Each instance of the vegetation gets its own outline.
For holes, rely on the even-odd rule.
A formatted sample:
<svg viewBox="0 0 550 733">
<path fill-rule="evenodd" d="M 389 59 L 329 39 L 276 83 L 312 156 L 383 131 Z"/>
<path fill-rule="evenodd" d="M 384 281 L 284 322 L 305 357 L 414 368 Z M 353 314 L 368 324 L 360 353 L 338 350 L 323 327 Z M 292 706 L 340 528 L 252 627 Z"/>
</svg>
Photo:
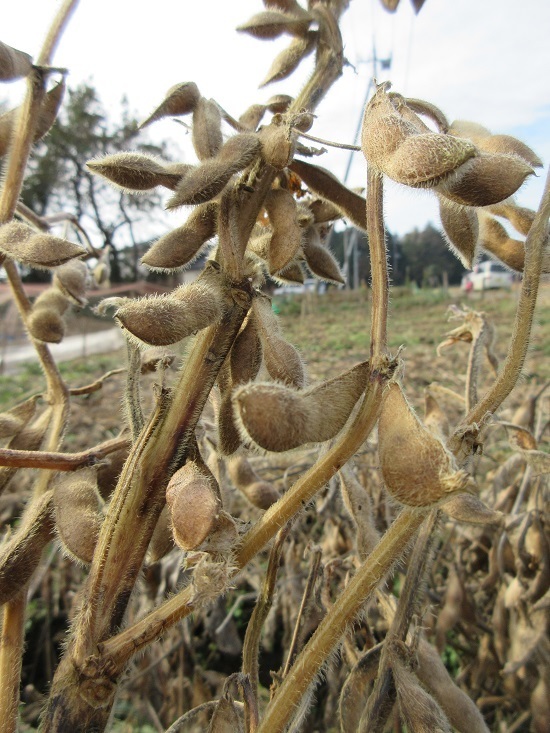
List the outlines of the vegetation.
<svg viewBox="0 0 550 733">
<path fill-rule="evenodd" d="M 326 0 L 303 7 L 293 0 L 264 0 L 265 8 L 238 29 L 261 39 L 290 34 L 290 46 L 276 58 L 266 81 L 285 78 L 315 49 L 314 72 L 296 99 L 279 95 L 234 117 L 189 81 L 175 85 L 141 127 L 167 116 L 190 116 L 197 164 L 172 163 L 142 151 L 116 150 L 87 162 L 87 171 L 128 192 L 169 189 L 168 208 L 189 207 L 188 221 L 154 243 L 141 260 L 152 271 L 177 271 L 208 251 L 200 278 L 161 297 L 103 299 L 98 312 L 113 315 L 127 338 L 127 366 L 91 376 L 59 369 L 49 345 L 64 340 L 68 311 L 85 304 L 90 248 L 48 233 L 51 221 L 23 205 L 19 198 L 31 146 L 51 127 L 58 111 L 63 82 L 51 87 L 53 50 L 77 2 L 65 0 L 35 62 L 25 53 L 0 44 L 0 77 L 28 77 L 28 94 L 20 111 L 0 118 L 0 141 L 6 153 L 0 205 L 0 255 L 15 301 L 44 374 L 45 386 L 1 413 L 0 485 L 6 532 L 0 551 L 0 717 L 7 732 L 17 730 L 21 700 L 25 725 L 43 731 L 145 730 L 273 733 L 294 730 L 482 732 L 549 729 L 547 632 L 550 552 L 547 532 L 545 376 L 533 351 L 528 386 L 519 384 L 528 355 L 541 274 L 549 270 L 550 183 L 537 213 L 518 207 L 511 196 L 540 163 L 535 153 L 513 137 L 492 134 L 475 123 L 452 122 L 430 101 L 405 98 L 381 82 L 365 109 L 360 150 L 366 162 L 366 197 L 353 192 L 315 162 L 308 138 L 316 107 L 341 73 L 344 59 L 339 20 L 348 3 Z M 469 267 L 484 250 L 522 274 L 516 295 L 482 310 L 450 302 L 451 326 L 436 348 L 436 309 L 442 318 L 447 292 L 424 291 L 418 299 L 389 284 L 382 192 L 386 177 L 437 196 L 446 237 L 459 260 Z M 267 278 L 300 283 L 307 273 L 336 284 L 344 278 L 325 240 L 335 221 L 344 218 L 368 235 L 371 290 L 306 297 L 298 305 L 275 304 L 265 292 Z M 51 285 L 31 304 L 21 278 L 19 265 L 52 271 Z M 311 355 L 309 371 L 290 335 Z M 496 217 L 507 219 L 519 237 L 514 240 Z M 410 405 L 425 402 L 422 421 Z M 123 414 L 113 409 L 122 396 Z"/>
</svg>

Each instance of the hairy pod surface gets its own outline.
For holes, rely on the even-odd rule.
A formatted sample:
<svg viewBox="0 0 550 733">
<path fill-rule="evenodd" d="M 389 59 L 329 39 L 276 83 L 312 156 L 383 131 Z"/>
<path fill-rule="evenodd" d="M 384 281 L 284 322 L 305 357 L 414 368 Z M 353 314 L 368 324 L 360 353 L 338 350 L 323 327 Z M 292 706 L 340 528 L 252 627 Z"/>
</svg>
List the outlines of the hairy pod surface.
<svg viewBox="0 0 550 733">
<path fill-rule="evenodd" d="M 185 224 L 163 236 L 153 244 L 141 261 L 146 266 L 150 269 L 163 271 L 177 269 L 190 264 L 198 257 L 207 243 L 216 233 L 218 220 L 219 206 L 218 202 L 209 202 L 198 206 L 192 211 Z"/>
<path fill-rule="evenodd" d="M 302 230 L 298 216 L 298 209 L 293 195 L 285 189 L 274 189 L 269 192 L 265 200 L 265 206 L 273 231 L 269 247 L 268 263 L 270 273 L 277 273 L 282 270 L 294 259 L 302 241 Z"/>
<path fill-rule="evenodd" d="M 193 110 L 193 116 L 192 139 L 195 151 L 199 160 L 205 160 L 214 157 L 219 153 L 223 143 L 223 138 L 221 130 L 221 113 L 218 107 L 214 101 L 201 97 L 196 104 Z"/>
<path fill-rule="evenodd" d="M 266 102 L 266 106 L 267 110 L 274 114 L 281 114 L 287 111 L 288 108 L 293 101 L 293 97 L 283 94 L 278 94 L 273 96 Z"/>
<path fill-rule="evenodd" d="M 71 556 L 87 564 L 91 563 L 103 519 L 102 510 L 102 502 L 99 495 L 97 485 L 97 475 L 95 469 L 84 469 L 75 473 L 63 476 L 56 484 L 53 490 L 53 502 L 55 510 L 55 521 L 59 537 L 64 548 Z"/>
<path fill-rule="evenodd" d="M 174 540 L 179 547 L 187 551 L 195 549 L 200 546 L 215 528 L 221 509 L 221 505 L 218 488 L 213 486 L 214 477 L 195 462 L 189 462 L 172 476 L 166 490 L 166 499 L 170 513 Z"/>
<path fill-rule="evenodd" d="M 534 210 L 518 206 L 511 200 L 505 200 L 503 202 L 487 207 L 487 211 L 495 216 L 500 216 L 506 218 L 518 232 L 524 236 L 528 235 L 536 215 Z"/>
<path fill-rule="evenodd" d="M 267 509 L 280 498 L 280 494 L 273 484 L 262 480 L 252 467 L 250 463 L 245 456 L 238 455 L 229 459 L 226 464 L 229 477 L 236 488 L 240 490 L 251 503 L 258 508 L 263 510 Z"/>
<path fill-rule="evenodd" d="M 477 147 L 484 152 L 489 153 L 517 156 L 525 161 L 530 167 L 542 167 L 543 164 L 541 160 L 532 149 L 520 140 L 512 136 L 508 135 L 499 134 L 495 135 L 485 136 L 478 139 L 477 143 Z"/>
<path fill-rule="evenodd" d="M 261 155 L 265 163 L 272 166 L 278 170 L 282 170 L 290 164 L 293 159 L 295 151 L 295 136 L 291 133 L 289 125 L 284 124 L 283 116 L 279 114 L 275 114 L 270 124 L 265 126 L 260 129 L 259 136 L 261 147 Z"/>
<path fill-rule="evenodd" d="M 160 160 L 152 156 L 136 152 L 120 152 L 95 160 L 89 161 L 86 165 L 92 172 L 101 176 L 118 188 L 129 193 L 136 193 L 148 191 L 160 185 L 172 189 L 176 187 L 181 178 L 179 174 L 169 172 Z"/>
<path fill-rule="evenodd" d="M 167 116 L 181 116 L 192 112 L 200 98 L 200 93 L 197 86 L 194 82 L 185 82 L 173 86 L 169 89 L 163 102 L 141 123 L 140 128 L 144 128 L 156 120 L 161 119 Z"/>
<path fill-rule="evenodd" d="M 311 442 L 323 442 L 332 438 L 344 427 L 354 406 L 366 387 L 369 371 L 369 362 L 364 362 L 334 378 L 304 390 L 296 390 L 282 384 L 262 383 L 245 385 L 233 391 L 233 402 L 236 419 L 244 439 L 268 451 L 283 452 Z"/>
<path fill-rule="evenodd" d="M 22 263 L 38 269 L 50 269 L 66 263 L 70 260 L 84 255 L 86 252 L 82 247 L 67 240 L 37 231 L 26 225 L 15 221 L 0 226 L 0 251 L 6 255 Z"/>
<path fill-rule="evenodd" d="M 523 272 L 525 257 L 525 247 L 522 241 L 511 238 L 505 228 L 495 219 L 484 212 L 480 212 L 479 216 L 480 220 L 480 238 L 479 242 L 481 247 L 495 256 L 510 268 L 518 272 Z"/>
<path fill-rule="evenodd" d="M 438 197 L 440 218 L 446 237 L 451 248 L 456 255 L 467 269 L 471 269 L 475 260 L 479 235 L 479 226 L 476 212 L 471 208 L 455 204 L 444 197 Z"/>
<path fill-rule="evenodd" d="M 448 494 L 466 490 L 470 481 L 468 475 L 463 471 L 457 471 L 453 458 L 439 439 L 423 426 L 407 402 L 400 385 L 394 382 L 386 388 L 383 396 L 379 424 L 379 454 L 381 471 L 387 490 L 394 499 L 403 504 L 414 507 L 423 507 L 434 506 Z"/>
<path fill-rule="evenodd" d="M 273 82 L 283 80 L 292 74 L 296 69 L 304 58 L 310 54 L 315 46 L 317 39 L 317 32 L 311 31 L 304 36 L 293 39 L 289 46 L 282 50 L 275 58 L 266 76 L 259 86 L 263 87 Z"/>
<path fill-rule="evenodd" d="M 306 34 L 313 17 L 304 11 L 298 17 L 285 13 L 272 10 L 267 10 L 254 15 L 245 23 L 237 27 L 237 31 L 247 33 L 258 39 L 274 39 L 285 33 L 301 36 Z"/>
<path fill-rule="evenodd" d="M 252 104 L 238 119 L 239 123 L 245 128 L 251 131 L 255 131 L 262 120 L 267 110 L 266 104 Z"/>
<path fill-rule="evenodd" d="M 306 263 L 313 275 L 325 281 L 332 282 L 338 284 L 344 284 L 345 280 L 341 272 L 337 261 L 328 248 L 323 246 L 317 227 L 311 225 L 304 233 L 302 249 Z"/>
<path fill-rule="evenodd" d="M 206 160 L 200 165 L 194 168 L 182 178 L 174 194 L 165 205 L 169 209 L 185 205 L 190 205 L 203 203 L 217 196 L 227 184 L 233 175 L 247 167 L 260 152 L 260 143 L 258 135 L 251 133 L 241 133 L 230 137 L 220 150 L 219 155 L 214 158 Z"/>
<path fill-rule="evenodd" d="M 30 55 L 24 52 L 18 50 L 4 43 L 0 42 L 0 81 L 12 81 L 27 76 L 30 72 L 32 68 L 32 59 Z"/>
<path fill-rule="evenodd" d="M 84 262 L 77 260 L 73 260 L 57 268 L 54 273 L 53 282 L 54 286 L 70 300 L 78 306 L 83 307 L 87 302 L 85 297 L 88 274 L 88 270 Z"/>
</svg>

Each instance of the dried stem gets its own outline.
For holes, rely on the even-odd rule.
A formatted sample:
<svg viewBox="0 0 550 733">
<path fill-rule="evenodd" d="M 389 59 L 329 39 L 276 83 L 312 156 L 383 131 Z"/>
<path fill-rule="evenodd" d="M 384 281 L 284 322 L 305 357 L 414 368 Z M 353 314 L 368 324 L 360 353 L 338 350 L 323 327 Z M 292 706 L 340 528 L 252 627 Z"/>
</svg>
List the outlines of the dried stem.
<svg viewBox="0 0 550 733">
<path fill-rule="evenodd" d="M 111 370 L 92 383 L 76 388 L 71 388 L 68 393 L 72 396 L 88 395 L 101 389 L 104 382 L 112 376 L 126 372 L 126 368 L 122 367 L 112 370 Z"/>
<path fill-rule="evenodd" d="M 377 357 L 387 352 L 387 330 L 389 287 L 383 213 L 383 180 L 381 175 L 377 173 L 369 166 L 368 171 L 366 204 L 367 226 L 367 232 L 371 262 L 372 284 L 371 348 L 371 357 Z"/>
<path fill-rule="evenodd" d="M 291 719 L 298 704 L 305 693 L 345 632 L 348 625 L 352 623 L 373 591 L 402 555 L 426 516 L 417 510 L 404 508 L 373 550 L 319 626 L 297 659 L 268 708 L 258 733 L 282 733 Z"/>
<path fill-rule="evenodd" d="M 129 423 L 133 441 L 136 441 L 144 425 L 144 419 L 141 406 L 139 377 L 141 369 L 141 353 L 139 347 L 127 338 L 127 363 L 128 361 L 125 397 L 125 405 L 127 413 L 127 419 Z"/>
<path fill-rule="evenodd" d="M 498 408 L 511 392 L 520 376 L 525 359 L 530 338 L 542 267 L 542 256 L 545 244 L 548 239 L 548 220 L 550 216 L 550 172 L 547 178 L 544 192 L 539 209 L 531 227 L 525 243 L 525 260 L 522 284 L 510 345 L 499 376 L 485 396 L 473 407 L 455 431 L 449 442 L 449 447 L 456 454 L 460 451 L 464 436 L 474 425 L 477 431 Z"/>
<path fill-rule="evenodd" d="M 131 441 L 124 437 L 119 437 L 104 442 L 90 449 L 76 453 L 60 453 L 44 451 L 38 451 L 7 449 L 0 449 L 0 466 L 6 466 L 20 468 L 39 468 L 57 471 L 74 471 L 86 466 L 96 465 L 105 456 L 129 446 Z"/>
<path fill-rule="evenodd" d="M 24 632 L 27 588 L 25 584 L 16 596 L 4 605 L 0 642 L 0 717 L 3 733 L 16 733 L 18 726 L 19 690 L 24 640 Z"/>
<path fill-rule="evenodd" d="M 51 64 L 51 58 L 59 41 L 72 14 L 76 8 L 79 0 L 66 0 L 60 8 L 49 30 L 38 58 L 37 64 L 43 66 Z"/>
</svg>

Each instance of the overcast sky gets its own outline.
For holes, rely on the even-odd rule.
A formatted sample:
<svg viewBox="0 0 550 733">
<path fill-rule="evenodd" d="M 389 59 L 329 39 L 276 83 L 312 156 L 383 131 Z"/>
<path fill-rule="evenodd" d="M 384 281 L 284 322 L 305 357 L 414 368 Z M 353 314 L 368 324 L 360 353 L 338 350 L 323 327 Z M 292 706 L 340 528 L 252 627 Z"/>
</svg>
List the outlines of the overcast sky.
<svg viewBox="0 0 550 733">
<path fill-rule="evenodd" d="M 353 142 L 372 68 L 373 41 L 379 58 L 392 58 L 391 69 L 379 72 L 379 80 L 391 80 L 394 90 L 409 96 L 424 98 L 439 106 L 450 119 L 473 119 L 495 132 L 515 135 L 531 146 L 546 163 L 550 160 L 550 1 L 533 0 L 427 0 L 418 17 L 413 14 L 409 0 L 402 0 L 396 14 L 387 14 L 377 0 L 353 0 L 341 23 L 346 56 L 351 64 L 318 109 L 312 134 L 342 142 Z M 110 117 L 120 114 L 120 99 L 126 94 L 132 112 L 142 119 L 160 102 L 169 86 L 184 81 L 196 81 L 202 94 L 215 99 L 236 118 L 249 104 L 266 101 L 274 93 L 296 94 L 312 65 L 309 58 L 290 79 L 258 89 L 276 53 L 289 43 L 288 37 L 262 42 L 233 29 L 264 8 L 261 0 L 161 0 L 140 3 L 133 0 L 81 0 L 55 55 L 54 63 L 70 69 L 69 85 L 92 80 Z M 3 11 L 0 40 L 36 56 L 47 27 L 60 3 L 51 0 L 19 0 Z M 404 233 L 416 227 L 423 228 L 430 220 L 438 227 L 437 209 L 431 195 L 389 184 L 386 196 L 387 225 L 391 232 Z M 193 153 L 183 127 L 165 119 L 149 128 L 149 138 L 176 140 L 188 162 L 193 162 Z M 517 197 L 521 205 L 537 207 L 547 167 L 523 186 Z M 318 162 L 343 178 L 349 153 L 333 150 Z M 360 153 L 355 153 L 347 185 L 362 186 L 366 181 L 365 163 Z M 15 103 L 24 91 L 19 81 L 1 88 Z M 182 214 L 169 214 L 174 226 L 179 224 Z"/>
</svg>

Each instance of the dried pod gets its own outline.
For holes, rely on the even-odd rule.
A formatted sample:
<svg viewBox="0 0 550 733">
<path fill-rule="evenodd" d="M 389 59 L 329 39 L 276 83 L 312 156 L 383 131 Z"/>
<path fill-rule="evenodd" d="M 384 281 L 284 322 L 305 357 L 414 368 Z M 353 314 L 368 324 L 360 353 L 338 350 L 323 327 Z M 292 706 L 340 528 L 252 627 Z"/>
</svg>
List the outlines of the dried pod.
<svg viewBox="0 0 550 733">
<path fill-rule="evenodd" d="M 54 286 L 70 300 L 74 302 L 77 306 L 83 307 L 87 302 L 85 296 L 88 273 L 85 263 L 79 260 L 73 260 L 55 270 L 53 280 Z"/>
<path fill-rule="evenodd" d="M 283 452 L 311 442 L 323 442 L 332 438 L 344 427 L 354 406 L 366 387 L 370 365 L 365 362 L 334 378 L 304 390 L 292 389 L 281 384 L 263 383 L 245 385 L 233 391 L 233 402 L 236 419 L 244 439 L 268 451 Z"/>
<path fill-rule="evenodd" d="M 5 44 L 0 41 L 0 81 L 12 81 L 27 76 L 32 68 L 32 59 L 30 55 Z"/>
<path fill-rule="evenodd" d="M 494 255 L 509 267 L 519 272 L 523 272 L 525 257 L 525 249 L 522 241 L 511 238 L 506 230 L 497 220 L 483 212 L 479 212 L 480 228 L 480 232 L 479 243 L 482 248 Z"/>
<path fill-rule="evenodd" d="M 61 104 L 65 89 L 65 84 L 64 80 L 47 92 L 41 107 L 35 131 L 34 138 L 35 142 L 43 138 L 47 133 L 55 121 Z M 0 156 L 3 156 L 7 152 L 11 137 L 19 116 L 20 108 L 16 108 L 0 115 Z"/>
<path fill-rule="evenodd" d="M 7 446 L 10 449 L 37 451 L 41 448 L 45 435 L 50 423 L 51 412 L 48 408 L 30 424 L 26 424 L 23 429 L 11 438 Z M 9 483 L 12 477 L 17 473 L 18 469 L 4 466 L 0 468 L 0 493 L 4 490 Z M 18 416 L 22 416 L 25 411 L 22 409 Z"/>
<path fill-rule="evenodd" d="M 298 211 L 295 199 L 290 192 L 284 189 L 274 189 L 269 192 L 265 200 L 265 206 L 273 231 L 269 247 L 269 254 L 268 261 L 270 273 L 276 273 L 284 269 L 294 259 L 302 241 L 302 231 L 298 217 Z"/>
<path fill-rule="evenodd" d="M 425 403 L 424 426 L 438 437 L 444 439 L 448 437 L 450 430 L 449 421 L 446 414 L 441 407 L 437 400 L 428 387 L 425 392 Z"/>
<path fill-rule="evenodd" d="M 74 473 L 64 475 L 55 485 L 53 491 L 53 502 L 55 509 L 55 518 L 58 534 L 64 548 L 72 556 L 85 563 L 91 563 L 103 519 L 102 508 L 102 502 L 98 492 L 97 483 L 97 472 L 93 469 L 83 469 Z"/>
<path fill-rule="evenodd" d="M 361 147 L 367 162 L 377 170 L 400 183 L 414 187 L 433 187 L 446 178 L 477 153 L 475 146 L 467 140 L 439 133 L 425 132 L 421 124 L 415 124 L 399 110 L 401 103 L 387 93 L 388 83 L 380 84 L 375 94 L 367 105 L 363 119 Z"/>
<path fill-rule="evenodd" d="M 20 432 L 24 425 L 24 422 L 19 418 L 9 412 L 2 412 L 0 415 L 0 439 L 4 439 L 15 435 Z"/>
<path fill-rule="evenodd" d="M 32 500 L 27 506 L 21 522 L 10 538 L 0 546 L 0 605 L 6 603 L 18 593 L 30 579 L 40 560 L 45 547 L 52 537 L 54 524 L 51 515 L 52 491 L 50 490 Z"/>
<path fill-rule="evenodd" d="M 293 39 L 289 46 L 279 53 L 274 60 L 266 76 L 259 86 L 262 87 L 273 82 L 283 80 L 292 74 L 299 65 L 301 61 L 309 55 L 315 46 L 317 39 L 317 33 L 314 31 L 310 31 L 306 35 Z"/>
<path fill-rule="evenodd" d="M 366 205 L 365 198 L 352 191 L 342 184 L 334 175 L 324 168 L 299 160 L 293 160 L 290 166 L 290 170 L 297 174 L 307 186 L 311 192 L 334 204 L 350 222 L 360 229 L 366 232 Z"/>
<path fill-rule="evenodd" d="M 0 227 L 0 251 L 6 255 L 22 263 L 38 269 L 49 269 L 63 264 L 86 253 L 82 247 L 67 240 L 52 236 L 35 230 L 17 221 L 12 221 Z"/>
<path fill-rule="evenodd" d="M 368 492 L 355 475 L 350 466 L 346 464 L 339 473 L 341 491 L 344 505 L 352 518 L 357 528 L 356 544 L 359 557 L 363 562 L 378 542 L 380 536 L 375 524 L 372 501 Z"/>
<path fill-rule="evenodd" d="M 295 387 L 300 388 L 304 386 L 306 379 L 305 371 L 301 357 L 296 348 L 282 337 L 278 320 L 273 312 L 270 299 L 266 297 L 259 296 L 253 300 L 252 307 L 253 318 L 262 342 L 264 362 L 270 376 L 274 379 Z"/>
<path fill-rule="evenodd" d="M 97 472 L 97 482 L 98 490 L 103 500 L 107 501 L 110 497 L 116 486 L 129 452 L 129 447 L 127 446 L 111 454 L 103 461 L 99 465 Z"/>
<path fill-rule="evenodd" d="M 65 313 L 69 306 L 69 302 L 66 296 L 56 286 L 45 290 L 35 299 L 32 312 L 42 309 L 52 310 L 62 315 Z"/>
<path fill-rule="evenodd" d="M 29 332 L 34 339 L 47 343 L 60 343 L 64 337 L 65 331 L 65 323 L 63 318 L 57 311 L 52 308 L 39 308 L 33 309 L 27 320 L 27 325 Z"/>
<path fill-rule="evenodd" d="M 167 296 L 152 296 L 131 301 L 117 310 L 114 316 L 120 325 L 139 340 L 154 346 L 163 346 L 175 343 L 208 326 L 221 318 L 225 306 L 224 293 L 219 274 L 208 267 L 197 281 L 190 284 L 181 286 Z"/>
<path fill-rule="evenodd" d="M 323 280 L 339 284 L 344 284 L 345 280 L 341 272 L 337 261 L 330 251 L 322 245 L 318 230 L 315 226 L 311 226 L 305 231 L 302 249 L 308 267 L 315 276 Z"/>
<path fill-rule="evenodd" d="M 228 389 L 222 393 L 222 397 L 219 404 L 217 420 L 218 430 L 218 447 L 221 454 L 225 456 L 230 456 L 235 453 L 242 444 L 242 439 L 234 419 L 231 397 L 231 384 L 229 384 Z"/>
<path fill-rule="evenodd" d="M 476 213 L 473 209 L 456 204 L 442 196 L 438 197 L 441 222 L 448 242 L 452 250 L 467 269 L 472 269 L 476 256 L 479 228 L 478 219 Z"/>
<path fill-rule="evenodd" d="M 528 175 L 533 174 L 533 169 L 522 159 L 511 155 L 495 154 L 479 154 L 460 167 L 453 176 L 448 177 L 438 185 L 437 191 L 453 201 L 464 206 L 482 207 L 497 203 L 513 195 L 523 183 Z"/>
<path fill-rule="evenodd" d="M 161 185 L 173 190 L 179 182 L 182 176 L 176 173 L 171 173 L 167 171 L 162 161 L 152 156 L 136 152 L 120 152 L 97 159 L 88 161 L 86 165 L 92 172 L 103 177 L 115 186 L 125 192 L 132 193 L 144 192 Z"/>
<path fill-rule="evenodd" d="M 444 501 L 441 505 L 441 510 L 453 519 L 462 522 L 477 524 L 500 524 L 503 520 L 504 515 L 499 511 L 492 510 L 477 497 L 470 494 L 459 494 Z"/>
<path fill-rule="evenodd" d="M 254 319 L 248 318 L 244 326 L 236 337 L 230 352 L 230 364 L 231 382 L 235 385 L 251 381 L 257 376 L 262 360 L 262 345 Z"/>
<path fill-rule="evenodd" d="M 293 101 L 293 98 L 288 95 L 278 94 L 273 96 L 267 101 L 266 106 L 267 110 L 274 114 L 281 114 L 285 112 Z"/>
<path fill-rule="evenodd" d="M 418 663 L 416 675 L 424 687 L 430 692 L 441 707 L 450 723 L 454 726 L 459 733 L 490 733 L 476 705 L 453 681 L 436 649 L 431 644 L 420 638 L 417 651 Z"/>
<path fill-rule="evenodd" d="M 518 206 L 511 200 L 505 200 L 503 202 L 487 207 L 487 211 L 495 216 L 501 216 L 507 219 L 517 231 L 524 236 L 528 235 L 536 215 L 535 211 L 527 208 Z"/>
<path fill-rule="evenodd" d="M 446 117 L 438 107 L 427 101 L 408 97 L 404 99 L 405 107 L 420 115 L 426 116 L 436 124 L 439 131 L 443 133 L 449 133 L 449 123 Z"/>
<path fill-rule="evenodd" d="M 267 109 L 267 105 L 257 104 L 253 104 L 239 117 L 238 121 L 243 127 L 251 131 L 255 131 L 262 120 Z"/>
<path fill-rule="evenodd" d="M 200 97 L 200 93 L 197 86 L 194 82 L 186 82 L 175 85 L 169 89 L 164 100 L 139 127 L 143 128 L 157 120 L 169 116 L 178 116 L 187 114 L 193 111 Z"/>
<path fill-rule="evenodd" d="M 262 480 L 254 470 L 246 457 L 239 455 L 230 459 L 226 464 L 229 477 L 236 488 L 240 490 L 253 505 L 263 510 L 267 509 L 280 498 L 280 494 L 273 484 Z"/>
<path fill-rule="evenodd" d="M 366 704 L 372 684 L 376 679 L 383 647 L 381 643 L 368 650 L 357 662 L 346 679 L 339 698 L 339 714 L 342 733 L 357 733 L 362 714 Z"/>
<path fill-rule="evenodd" d="M 295 150 L 295 134 L 292 134 L 289 125 L 284 123 L 282 115 L 274 115 L 270 124 L 261 128 L 259 132 L 259 136 L 261 147 L 261 154 L 264 161 L 278 170 L 282 170 L 290 164 L 294 156 Z"/>
<path fill-rule="evenodd" d="M 491 136 L 490 130 L 478 123 L 472 121 L 462 120 L 454 120 L 449 129 L 449 134 L 459 137 L 469 139 L 477 145 L 479 141 Z"/>
<path fill-rule="evenodd" d="M 391 661 L 391 668 L 396 687 L 398 704 L 401 718 L 405 722 L 407 729 L 416 733 L 452 733 L 451 727 L 441 707 L 436 701 L 420 684 L 416 676 L 411 670 L 407 659 L 411 654 L 403 642 L 392 641 L 389 652 Z"/>
<path fill-rule="evenodd" d="M 342 218 L 343 214 L 341 210 L 334 204 L 330 201 L 320 198 L 315 198 L 308 205 L 314 217 L 314 223 L 322 223 L 331 222 L 336 220 Z"/>
<path fill-rule="evenodd" d="M 194 462 L 189 462 L 172 476 L 166 490 L 166 498 L 170 511 L 174 539 L 177 545 L 187 551 L 195 549 L 200 546 L 215 528 L 221 508 L 221 502 L 219 496 L 219 489 L 213 485 L 215 481 L 212 475 L 207 473 Z"/>
<path fill-rule="evenodd" d="M 219 153 L 223 143 L 223 139 L 221 129 L 221 113 L 217 104 L 212 100 L 201 97 L 198 101 L 193 111 L 193 116 L 192 139 L 195 151 L 199 160 L 203 160 L 214 157 Z"/>
<path fill-rule="evenodd" d="M 409 506 L 424 507 L 436 505 L 450 493 L 466 491 L 472 479 L 463 471 L 457 471 L 453 457 L 438 438 L 422 425 L 408 403 L 399 384 L 392 382 L 384 392 L 379 422 L 379 455 L 382 474 L 387 489 L 391 496 L 401 503 Z"/>
<path fill-rule="evenodd" d="M 191 213 L 184 225 L 163 236 L 156 241 L 140 261 L 150 269 L 164 271 L 184 267 L 190 264 L 200 255 L 208 241 L 215 235 L 217 228 L 219 206 L 217 202 L 209 202 L 196 207 Z"/>
<path fill-rule="evenodd" d="M 304 11 L 299 17 L 280 12 L 268 10 L 255 15 L 246 22 L 237 28 L 237 31 L 244 32 L 259 39 L 271 39 L 276 38 L 285 33 L 300 36 L 306 34 L 313 17 Z"/>
<path fill-rule="evenodd" d="M 543 163 L 530 147 L 515 137 L 507 135 L 500 134 L 498 135 L 492 135 L 479 138 L 476 143 L 477 147 L 484 152 L 517 156 L 523 159 L 529 165 L 533 167 L 542 167 Z"/>
<path fill-rule="evenodd" d="M 238 711 L 234 701 L 232 697 L 226 689 L 224 693 L 218 701 L 215 708 L 206 733 L 243 733 L 244 730 L 242 718 Z"/>
<path fill-rule="evenodd" d="M 141 374 L 149 373 L 162 370 L 172 366 L 176 358 L 176 354 L 162 347 L 154 347 L 147 349 L 141 353 Z"/>
<path fill-rule="evenodd" d="M 279 272 L 275 278 L 277 282 L 296 284 L 294 283 L 300 284 L 304 283 L 304 273 L 299 262 L 293 261 L 283 270 Z"/>
<path fill-rule="evenodd" d="M 169 209 L 185 205 L 200 204 L 213 198 L 222 191 L 233 175 L 247 167 L 260 152 L 260 143 L 258 135 L 251 133 L 242 133 L 233 136 L 224 144 L 216 158 L 206 160 L 200 165 L 192 169 L 181 181 L 174 194 L 165 205 Z"/>
<path fill-rule="evenodd" d="M 160 560 L 174 548 L 174 539 L 171 527 L 170 508 L 166 505 L 159 516 L 149 545 L 148 554 L 148 561 L 152 564 Z"/>
</svg>

